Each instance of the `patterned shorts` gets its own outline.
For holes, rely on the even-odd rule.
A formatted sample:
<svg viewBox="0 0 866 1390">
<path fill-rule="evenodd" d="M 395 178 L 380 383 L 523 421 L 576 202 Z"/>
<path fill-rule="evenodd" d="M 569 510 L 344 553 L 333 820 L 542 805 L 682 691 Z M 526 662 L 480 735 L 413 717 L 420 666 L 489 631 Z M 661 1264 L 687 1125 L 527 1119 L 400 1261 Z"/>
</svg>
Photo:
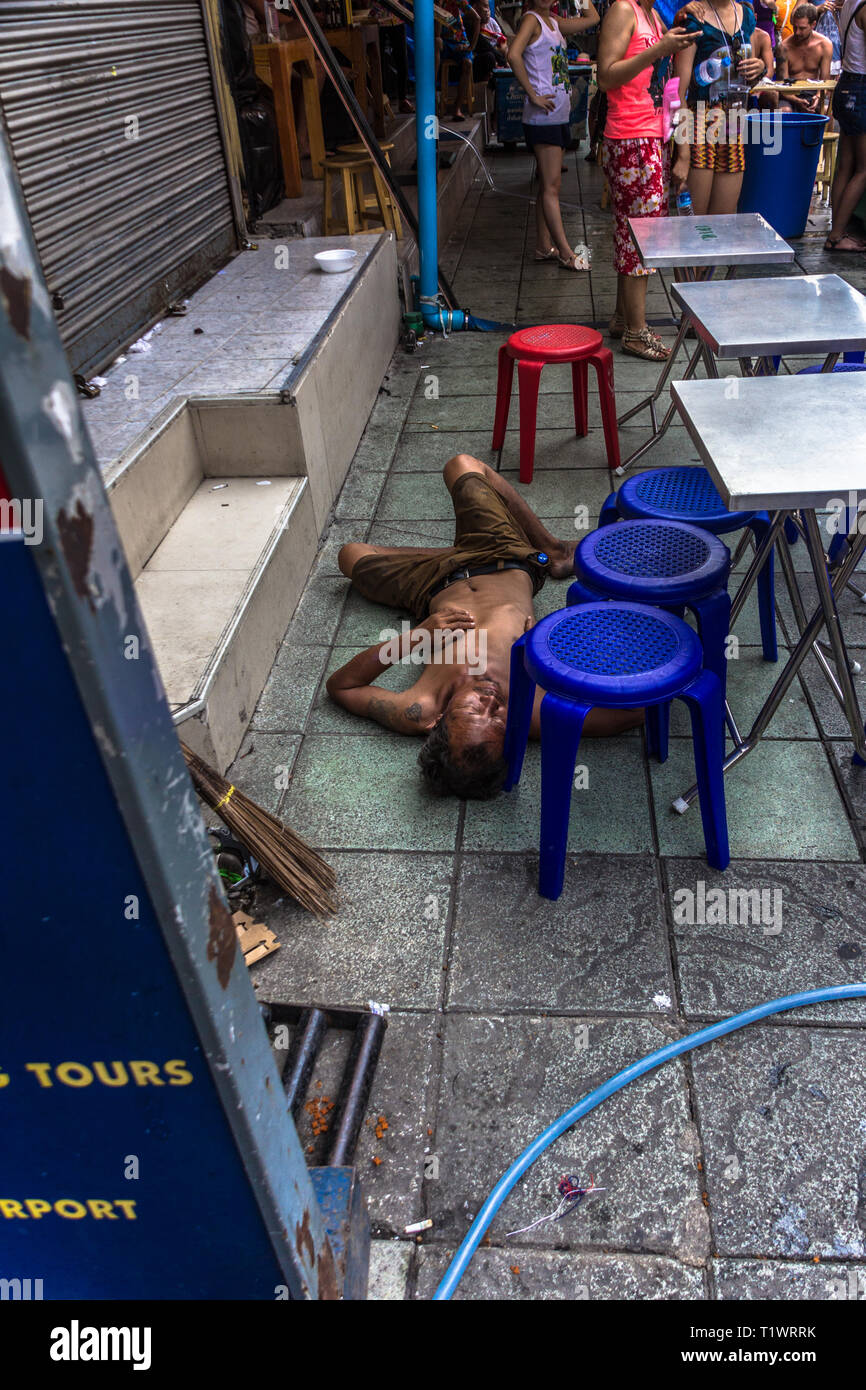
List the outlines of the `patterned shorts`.
<svg viewBox="0 0 866 1390">
<path fill-rule="evenodd" d="M 628 228 L 628 218 L 633 217 L 668 216 L 669 151 L 661 138 L 655 137 L 625 139 L 604 139 L 602 146 L 602 167 L 608 182 L 614 219 L 614 266 L 618 273 L 633 276 L 643 276 L 654 273 L 643 266 Z"/>
<path fill-rule="evenodd" d="M 734 124 L 737 112 L 727 112 L 721 105 L 708 108 L 700 107 L 694 114 L 694 137 L 691 147 L 691 167 L 726 174 L 741 174 L 745 168 L 745 154 L 743 140 Z M 735 132 L 730 139 L 731 128 Z"/>
</svg>

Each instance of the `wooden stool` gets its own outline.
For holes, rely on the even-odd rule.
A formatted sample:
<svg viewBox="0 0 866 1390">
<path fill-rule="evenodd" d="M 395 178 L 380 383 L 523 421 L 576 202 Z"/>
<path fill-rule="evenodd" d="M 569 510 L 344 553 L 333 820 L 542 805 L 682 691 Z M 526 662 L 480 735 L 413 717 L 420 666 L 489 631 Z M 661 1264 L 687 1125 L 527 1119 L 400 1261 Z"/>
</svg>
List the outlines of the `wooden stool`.
<svg viewBox="0 0 866 1390">
<path fill-rule="evenodd" d="M 828 132 L 823 135 L 821 153 L 816 176 L 816 189 L 820 198 L 824 202 L 828 201 L 835 172 L 836 160 L 838 150 L 839 132 Z"/>
<path fill-rule="evenodd" d="M 301 76 L 313 177 L 322 178 L 322 163 L 325 153 L 314 46 L 306 38 L 253 45 L 256 75 L 272 88 L 282 161 L 286 196 L 290 198 L 301 197 L 303 191 L 301 169 L 291 90 L 293 69 L 297 68 Z"/>
<path fill-rule="evenodd" d="M 349 60 L 352 70 L 348 77 L 355 89 L 355 95 L 362 110 L 366 115 L 368 102 L 368 82 L 373 115 L 373 129 L 378 138 L 385 137 L 385 122 L 384 93 L 378 25 L 354 23 L 350 26 L 327 30 L 326 37 L 330 46 L 338 50 Z"/>
<path fill-rule="evenodd" d="M 381 191 L 391 219 L 390 226 L 395 232 L 397 239 L 401 239 L 403 234 L 402 225 L 399 209 L 392 197 L 389 189 L 375 163 L 370 160 L 375 182 L 381 185 Z M 370 158 L 365 146 L 360 142 L 338 146 L 339 153 L 352 156 Z M 382 205 L 378 186 L 375 194 L 363 194 L 361 205 L 364 213 Z M 389 168 L 391 163 L 390 152 L 394 147 L 393 141 L 378 142 Z"/>
<path fill-rule="evenodd" d="M 371 158 L 366 153 L 362 156 L 341 154 L 327 157 L 323 162 L 325 178 L 324 209 L 324 236 L 371 230 L 370 211 L 377 210 L 376 225 L 398 233 L 394 220 L 395 209 L 392 205 L 382 176 Z M 345 224 L 336 222 L 333 209 L 333 179 L 338 177 L 341 181 L 346 210 Z M 364 177 L 368 172 L 373 176 L 374 194 L 368 194 L 364 186 Z"/>
</svg>

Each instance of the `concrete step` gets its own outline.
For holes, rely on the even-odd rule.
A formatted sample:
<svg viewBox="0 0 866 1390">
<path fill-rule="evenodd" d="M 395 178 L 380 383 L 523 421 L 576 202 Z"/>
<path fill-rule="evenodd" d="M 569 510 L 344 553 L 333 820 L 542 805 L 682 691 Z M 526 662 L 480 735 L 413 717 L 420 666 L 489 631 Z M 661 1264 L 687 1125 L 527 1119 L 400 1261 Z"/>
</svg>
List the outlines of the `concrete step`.
<svg viewBox="0 0 866 1390">
<path fill-rule="evenodd" d="M 309 482 L 285 445 L 284 409 L 270 400 L 221 406 L 183 401 L 171 409 L 152 439 L 130 456 L 109 484 L 109 494 L 152 646 L 176 724 L 186 742 L 222 772 L 233 760 L 306 580 L 316 550 L 318 534 Z"/>
</svg>

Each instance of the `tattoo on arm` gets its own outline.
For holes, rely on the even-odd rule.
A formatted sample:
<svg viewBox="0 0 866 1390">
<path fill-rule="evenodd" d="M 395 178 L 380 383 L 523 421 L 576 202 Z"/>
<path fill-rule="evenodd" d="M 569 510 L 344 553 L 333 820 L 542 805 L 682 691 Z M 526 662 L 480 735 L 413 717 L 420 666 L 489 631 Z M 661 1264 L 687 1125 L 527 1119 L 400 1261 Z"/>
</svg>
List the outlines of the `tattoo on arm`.
<svg viewBox="0 0 866 1390">
<path fill-rule="evenodd" d="M 384 726 L 395 731 L 399 731 L 400 711 L 395 706 L 393 701 L 382 697 L 371 697 L 368 708 L 368 716 Z"/>
<path fill-rule="evenodd" d="M 423 713 L 421 704 L 417 701 L 403 710 L 393 699 L 377 696 L 370 698 L 367 710 L 368 717 L 377 721 L 385 727 L 397 732 L 406 732 L 404 720 L 416 724 L 420 722 Z"/>
</svg>

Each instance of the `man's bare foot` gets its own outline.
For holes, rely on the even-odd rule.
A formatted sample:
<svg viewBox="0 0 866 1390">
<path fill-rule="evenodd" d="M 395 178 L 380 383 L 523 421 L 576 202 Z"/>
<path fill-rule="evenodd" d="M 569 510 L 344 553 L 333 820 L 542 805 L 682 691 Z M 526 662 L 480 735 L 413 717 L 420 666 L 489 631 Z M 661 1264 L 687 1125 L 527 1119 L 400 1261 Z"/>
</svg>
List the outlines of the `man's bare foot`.
<svg viewBox="0 0 866 1390">
<path fill-rule="evenodd" d="M 556 551 L 550 551 L 550 559 L 549 572 L 551 579 L 562 580 L 574 577 L 573 560 L 577 542 L 560 542 Z"/>
</svg>

